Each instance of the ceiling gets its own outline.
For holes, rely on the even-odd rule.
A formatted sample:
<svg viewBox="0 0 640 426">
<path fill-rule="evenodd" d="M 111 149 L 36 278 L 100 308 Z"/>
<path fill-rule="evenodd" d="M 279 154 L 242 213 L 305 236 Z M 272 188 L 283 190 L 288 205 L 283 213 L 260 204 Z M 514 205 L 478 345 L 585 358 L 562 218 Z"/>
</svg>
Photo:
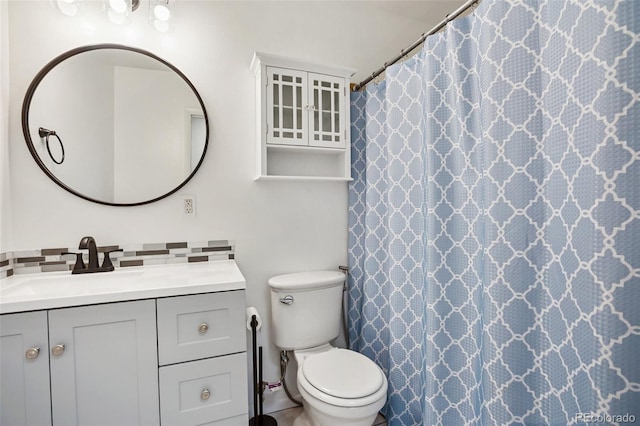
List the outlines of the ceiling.
<svg viewBox="0 0 640 426">
<path fill-rule="evenodd" d="M 383 1 L 377 0 L 362 1 L 364 7 L 374 7 L 384 11 L 391 15 L 396 15 L 405 18 L 423 22 L 429 26 L 424 30 L 426 31 L 444 19 L 446 15 L 454 11 L 467 1 L 465 0 L 416 0 L 412 1 L 400 0 L 387 0 Z"/>
<path fill-rule="evenodd" d="M 400 22 L 404 21 L 404 25 L 393 33 L 385 31 L 379 31 L 382 35 L 373 41 L 374 47 L 365 45 L 359 48 L 372 50 L 365 57 L 366 65 L 356 67 L 359 71 L 354 76 L 352 81 L 359 82 L 367 77 L 384 63 L 391 60 L 416 41 L 424 34 L 440 23 L 450 14 L 462 6 L 468 0 L 416 0 L 412 1 L 402 0 L 362 0 L 353 2 L 362 14 L 374 14 L 378 16 L 383 15 L 398 19 L 390 19 L 389 22 Z M 420 50 L 416 49 L 408 55 L 410 56 Z M 374 62 L 369 62 L 373 56 L 377 58 Z M 390 28 L 384 24 L 381 28 Z"/>
</svg>

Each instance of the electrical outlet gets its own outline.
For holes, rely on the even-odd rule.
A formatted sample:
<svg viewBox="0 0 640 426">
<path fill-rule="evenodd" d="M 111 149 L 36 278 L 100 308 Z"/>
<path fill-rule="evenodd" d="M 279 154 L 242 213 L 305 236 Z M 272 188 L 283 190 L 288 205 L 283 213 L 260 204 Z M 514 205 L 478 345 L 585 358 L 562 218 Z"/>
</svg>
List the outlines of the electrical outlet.
<svg viewBox="0 0 640 426">
<path fill-rule="evenodd" d="M 195 197 L 191 195 L 183 195 L 182 200 L 183 198 L 183 211 L 185 215 L 195 215 Z"/>
</svg>

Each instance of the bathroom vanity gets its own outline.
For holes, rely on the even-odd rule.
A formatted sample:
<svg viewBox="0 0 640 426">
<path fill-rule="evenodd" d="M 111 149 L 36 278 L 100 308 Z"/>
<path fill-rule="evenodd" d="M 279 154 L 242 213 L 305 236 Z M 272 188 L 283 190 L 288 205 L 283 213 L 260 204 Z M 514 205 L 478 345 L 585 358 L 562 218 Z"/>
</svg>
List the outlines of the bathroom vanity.
<svg viewBox="0 0 640 426">
<path fill-rule="evenodd" d="M 185 264 L 123 268 L 107 274 L 72 275 L 67 272 L 12 276 L 0 282 L 0 425 L 68 425 L 72 424 L 131 425 L 246 425 L 248 421 L 245 310 L 245 281 L 234 260 Z"/>
</svg>

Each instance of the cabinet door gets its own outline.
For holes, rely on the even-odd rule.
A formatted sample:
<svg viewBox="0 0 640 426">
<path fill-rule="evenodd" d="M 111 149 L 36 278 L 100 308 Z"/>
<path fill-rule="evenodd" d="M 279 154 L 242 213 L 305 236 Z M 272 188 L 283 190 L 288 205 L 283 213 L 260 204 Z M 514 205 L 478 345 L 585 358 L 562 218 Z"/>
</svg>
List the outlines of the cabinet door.
<svg viewBox="0 0 640 426">
<path fill-rule="evenodd" d="M 298 145 L 308 145 L 307 131 L 308 113 L 306 72 L 271 67 L 267 67 L 267 102 L 266 106 L 267 126 L 267 136 L 266 143 L 271 144 Z"/>
<path fill-rule="evenodd" d="M 309 141 L 309 146 L 336 148 L 345 148 L 346 144 L 346 130 L 345 109 L 346 89 L 345 80 L 341 78 L 319 74 L 309 73 L 309 97 L 311 100 L 311 121 Z"/>
<path fill-rule="evenodd" d="M 40 425 L 51 424 L 51 412 L 49 382 L 49 370 L 47 317 L 45 311 L 0 315 L 0 425 L 12 426 L 23 425 Z"/>
<path fill-rule="evenodd" d="M 159 425 L 158 375 L 155 310 L 155 300 L 145 300 L 54 310 L 49 312 L 51 358 L 50 363 L 53 425 Z"/>
</svg>

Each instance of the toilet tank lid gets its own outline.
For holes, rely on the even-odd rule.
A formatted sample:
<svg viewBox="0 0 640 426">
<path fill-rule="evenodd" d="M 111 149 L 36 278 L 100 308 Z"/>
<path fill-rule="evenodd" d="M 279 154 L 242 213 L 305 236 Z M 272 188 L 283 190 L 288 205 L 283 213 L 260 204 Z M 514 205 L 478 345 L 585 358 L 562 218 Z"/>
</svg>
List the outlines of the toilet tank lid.
<svg viewBox="0 0 640 426">
<path fill-rule="evenodd" d="M 313 271 L 309 272 L 304 272 L 281 275 L 272 277 L 268 280 L 268 284 L 272 289 L 281 290 L 295 290 L 316 289 L 331 287 L 339 285 L 345 282 L 346 277 L 344 273 L 339 271 Z"/>
</svg>

